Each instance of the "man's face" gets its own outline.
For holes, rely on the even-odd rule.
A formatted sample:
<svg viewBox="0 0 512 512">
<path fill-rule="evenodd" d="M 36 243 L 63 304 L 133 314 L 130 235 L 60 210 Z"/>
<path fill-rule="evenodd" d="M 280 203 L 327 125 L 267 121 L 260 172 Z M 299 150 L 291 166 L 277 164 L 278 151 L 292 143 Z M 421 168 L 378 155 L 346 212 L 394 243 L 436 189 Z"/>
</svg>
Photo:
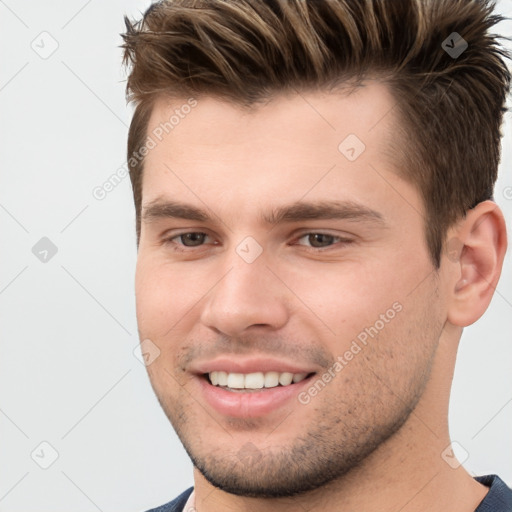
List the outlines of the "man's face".
<svg viewBox="0 0 512 512">
<path fill-rule="evenodd" d="M 143 182 L 142 220 L 136 279 L 137 313 L 140 337 L 157 346 L 161 353 L 147 368 L 157 397 L 196 466 L 211 483 L 235 495 L 284 496 L 316 488 L 350 470 L 399 429 L 422 397 L 445 318 L 440 275 L 432 267 L 424 236 L 424 208 L 416 188 L 398 177 L 388 146 L 395 134 L 392 97 L 384 86 L 371 82 L 350 95 L 313 93 L 277 98 L 249 112 L 212 98 L 198 99 L 196 106 L 179 110 L 186 112 L 163 139 L 161 126 L 186 102 L 157 102 L 147 131 L 159 143 L 147 154 Z M 204 212 L 192 219 L 192 209 Z"/>
</svg>

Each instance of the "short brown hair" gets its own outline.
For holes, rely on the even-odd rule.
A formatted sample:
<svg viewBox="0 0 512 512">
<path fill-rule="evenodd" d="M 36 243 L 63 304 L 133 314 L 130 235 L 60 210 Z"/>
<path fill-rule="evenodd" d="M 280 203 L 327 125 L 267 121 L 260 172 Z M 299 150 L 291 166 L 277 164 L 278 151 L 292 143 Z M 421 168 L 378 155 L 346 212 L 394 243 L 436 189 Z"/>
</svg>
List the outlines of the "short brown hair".
<svg viewBox="0 0 512 512">
<path fill-rule="evenodd" d="M 481 201 L 492 198 L 500 156 L 500 130 L 511 79 L 505 60 L 509 55 L 489 29 L 505 18 L 494 13 L 495 1 L 482 0 L 166 0 L 151 5 L 140 20 L 132 23 L 125 16 L 124 63 L 132 67 L 127 83 L 127 98 L 136 105 L 128 136 L 128 161 L 136 209 L 137 237 L 139 241 L 144 158 L 132 158 L 146 142 L 148 124 L 155 99 L 160 97 L 215 96 L 246 106 L 254 105 L 280 92 L 317 89 L 331 90 L 341 84 L 376 77 L 389 86 L 401 124 L 403 145 L 401 166 L 405 178 L 416 185 L 424 200 L 426 238 L 433 263 L 438 269 L 447 229 Z"/>
</svg>

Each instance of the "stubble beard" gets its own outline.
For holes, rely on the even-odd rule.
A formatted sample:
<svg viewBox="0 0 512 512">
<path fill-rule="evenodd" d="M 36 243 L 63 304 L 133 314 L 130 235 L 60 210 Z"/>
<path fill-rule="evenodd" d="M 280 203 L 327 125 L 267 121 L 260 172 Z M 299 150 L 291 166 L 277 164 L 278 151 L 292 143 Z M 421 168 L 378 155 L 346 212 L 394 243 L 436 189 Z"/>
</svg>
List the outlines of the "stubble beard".
<svg viewBox="0 0 512 512">
<path fill-rule="evenodd" d="M 389 405 L 379 400 L 374 393 L 369 402 L 357 405 L 343 403 L 343 411 L 325 402 L 322 409 L 314 410 L 318 415 L 308 430 L 292 439 L 287 446 L 275 446 L 261 450 L 251 442 L 251 429 L 258 429 L 258 421 L 245 421 L 246 442 L 234 449 L 228 440 L 224 446 L 210 446 L 203 441 L 198 444 L 198 436 L 204 434 L 206 425 L 200 425 L 192 412 L 195 402 L 187 404 L 177 399 L 171 404 L 157 394 L 158 399 L 194 465 L 211 485 L 234 495 L 257 498 L 281 498 L 298 496 L 323 487 L 338 480 L 361 464 L 372 452 L 398 432 L 405 423 L 421 398 L 430 374 L 432 360 L 425 372 L 412 383 L 407 397 L 402 397 L 393 404 L 394 410 L 390 412 Z M 278 428 L 281 434 L 288 421 L 294 423 L 293 413 Z M 244 420 L 239 420 L 236 435 L 243 430 Z M 373 392 L 378 389 L 376 380 L 373 384 Z M 357 417 L 359 411 L 367 415 Z"/>
</svg>

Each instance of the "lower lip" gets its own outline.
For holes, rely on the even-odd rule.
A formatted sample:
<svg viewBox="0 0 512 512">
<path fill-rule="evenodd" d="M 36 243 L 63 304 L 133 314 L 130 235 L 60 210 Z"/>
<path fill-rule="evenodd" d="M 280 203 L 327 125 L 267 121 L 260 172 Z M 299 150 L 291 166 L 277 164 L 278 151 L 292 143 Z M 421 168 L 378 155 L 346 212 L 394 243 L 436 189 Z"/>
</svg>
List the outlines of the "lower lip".
<svg viewBox="0 0 512 512">
<path fill-rule="evenodd" d="M 292 400 L 298 401 L 297 397 L 301 390 L 308 385 L 312 375 L 299 383 L 295 383 L 287 386 L 279 386 L 272 388 L 264 388 L 260 391 L 238 392 L 233 392 L 217 386 L 212 385 L 206 377 L 199 377 L 201 390 L 207 402 L 214 410 L 223 415 L 233 417 L 242 418 L 259 417 L 270 413 L 284 406 Z"/>
</svg>

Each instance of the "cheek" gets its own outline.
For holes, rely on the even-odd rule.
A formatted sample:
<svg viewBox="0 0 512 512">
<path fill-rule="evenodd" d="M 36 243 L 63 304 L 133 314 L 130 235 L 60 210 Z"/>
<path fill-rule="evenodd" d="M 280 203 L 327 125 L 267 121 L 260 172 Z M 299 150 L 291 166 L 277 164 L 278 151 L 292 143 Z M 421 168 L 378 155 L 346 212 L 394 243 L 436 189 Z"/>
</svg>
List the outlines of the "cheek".
<svg viewBox="0 0 512 512">
<path fill-rule="evenodd" d="M 135 280 L 137 320 L 141 336 L 154 337 L 164 337 L 171 329 L 175 332 L 189 327 L 196 319 L 202 299 L 214 283 L 213 278 L 209 279 L 192 267 L 174 266 L 158 258 L 142 254 L 138 257 Z"/>
<path fill-rule="evenodd" d="M 384 321 L 394 318 L 397 310 L 405 300 L 410 287 L 406 281 L 411 277 L 398 274 L 394 269 L 388 268 L 381 262 L 365 262 L 347 261 L 340 264 L 327 265 L 320 269 L 311 265 L 310 269 L 302 268 L 300 274 L 295 275 L 288 273 L 284 280 L 293 283 L 293 291 L 298 299 L 297 304 L 301 310 L 310 311 L 307 315 L 318 322 L 319 326 L 324 325 L 338 340 L 349 341 L 364 329 L 373 325 L 384 315 Z"/>
<path fill-rule="evenodd" d="M 182 300 L 183 292 L 176 293 L 175 289 L 179 286 L 172 278 L 172 274 L 157 264 L 149 257 L 139 256 L 137 263 L 135 284 L 136 292 L 136 306 L 138 326 L 141 336 L 150 338 L 162 335 L 166 325 L 168 330 L 172 325 L 177 301 Z"/>
<path fill-rule="evenodd" d="M 343 356 L 347 351 L 358 352 L 357 345 L 369 348 L 362 351 L 369 355 L 375 348 L 377 357 L 384 356 L 391 366 L 408 357 L 413 358 L 426 356 L 407 352 L 414 349 L 407 345 L 415 326 L 428 324 L 433 320 L 431 316 L 434 312 L 425 304 L 433 300 L 430 280 L 424 278 L 433 272 L 428 260 L 419 255 L 415 258 L 408 257 L 410 263 L 404 264 L 406 247 L 388 254 L 379 250 L 379 256 L 363 261 L 346 261 L 338 265 L 325 265 L 320 272 L 317 267 L 304 268 L 295 276 L 289 273 L 287 280 L 294 283 L 293 291 L 307 307 L 302 322 L 307 317 L 311 318 L 316 332 L 325 332 L 324 346 L 334 357 Z"/>
</svg>

